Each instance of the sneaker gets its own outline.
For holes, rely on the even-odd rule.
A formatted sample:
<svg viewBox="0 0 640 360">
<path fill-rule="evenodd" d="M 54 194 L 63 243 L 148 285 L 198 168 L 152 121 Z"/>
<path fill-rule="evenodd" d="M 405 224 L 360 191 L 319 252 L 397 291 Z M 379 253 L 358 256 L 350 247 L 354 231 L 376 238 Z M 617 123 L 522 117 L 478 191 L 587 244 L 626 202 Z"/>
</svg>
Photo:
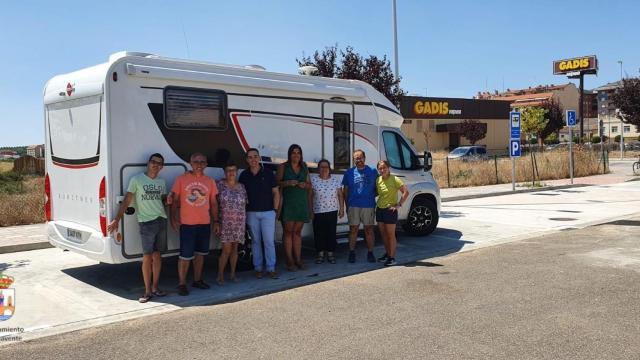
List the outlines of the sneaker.
<svg viewBox="0 0 640 360">
<path fill-rule="evenodd" d="M 195 281 L 192 283 L 192 287 L 202 289 L 208 289 L 211 287 L 202 280 L 198 280 L 200 281 Z"/>
<path fill-rule="evenodd" d="M 179 285 L 178 288 L 178 295 L 182 296 L 186 296 L 189 295 L 189 292 L 186 285 Z"/>
<path fill-rule="evenodd" d="M 388 258 L 388 254 L 387 253 L 383 253 L 385 254 L 383 255 L 376 260 L 379 262 L 386 262 L 387 258 Z"/>
<path fill-rule="evenodd" d="M 371 263 L 375 263 L 376 261 L 376 259 L 373 253 L 374 252 L 369 251 L 367 254 L 367 262 Z"/>
<path fill-rule="evenodd" d="M 396 261 L 395 258 L 391 257 L 388 257 L 384 264 L 384 266 L 392 266 L 396 265 Z"/>
<path fill-rule="evenodd" d="M 267 273 L 271 279 L 279 279 L 279 275 L 275 271 L 271 271 Z"/>
<path fill-rule="evenodd" d="M 262 279 L 263 275 L 263 272 L 261 271 L 257 271 L 256 270 L 255 275 L 257 279 Z"/>
<path fill-rule="evenodd" d="M 348 257 L 348 262 L 351 263 L 355 263 L 356 259 L 355 251 L 350 251 Z"/>
</svg>

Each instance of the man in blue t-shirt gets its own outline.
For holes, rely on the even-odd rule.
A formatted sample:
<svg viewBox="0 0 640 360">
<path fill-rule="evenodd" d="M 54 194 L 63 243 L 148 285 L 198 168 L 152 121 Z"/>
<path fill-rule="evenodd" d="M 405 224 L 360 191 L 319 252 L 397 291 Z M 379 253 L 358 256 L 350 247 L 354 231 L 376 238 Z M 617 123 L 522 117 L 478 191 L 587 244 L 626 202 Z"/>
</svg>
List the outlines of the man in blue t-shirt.
<svg viewBox="0 0 640 360">
<path fill-rule="evenodd" d="M 348 219 L 350 227 L 349 244 L 350 250 L 348 260 L 351 264 L 355 262 L 355 250 L 358 230 L 361 223 L 364 225 L 365 235 L 368 250 L 367 261 L 372 262 L 376 261 L 373 251 L 374 243 L 374 235 L 376 196 L 375 189 L 376 185 L 377 171 L 369 166 L 365 165 L 366 156 L 364 150 L 358 149 L 353 154 L 353 158 L 355 166 L 347 170 L 342 181 L 344 198 L 346 203 Z"/>
</svg>

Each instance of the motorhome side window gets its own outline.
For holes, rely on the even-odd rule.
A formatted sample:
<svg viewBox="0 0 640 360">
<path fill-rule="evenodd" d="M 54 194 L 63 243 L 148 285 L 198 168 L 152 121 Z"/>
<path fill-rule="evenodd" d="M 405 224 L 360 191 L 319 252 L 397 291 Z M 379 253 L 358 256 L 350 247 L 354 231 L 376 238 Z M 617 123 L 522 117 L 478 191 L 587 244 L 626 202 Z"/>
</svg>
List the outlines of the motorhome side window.
<svg viewBox="0 0 640 360">
<path fill-rule="evenodd" d="M 344 113 L 334 113 L 333 119 L 334 125 L 333 133 L 334 135 L 334 169 L 339 170 L 347 169 L 350 167 L 351 153 L 351 137 L 350 126 L 351 128 L 350 119 L 350 114 Z"/>
<path fill-rule="evenodd" d="M 165 125 L 169 128 L 198 129 L 226 129 L 226 95 L 223 91 L 203 89 L 192 89 L 188 88 L 166 87 L 164 93 L 165 117 Z"/>
<path fill-rule="evenodd" d="M 407 144 L 397 133 L 389 131 L 383 131 L 383 138 L 387 160 L 393 169 L 410 170 L 415 168 L 418 163 L 417 159 Z"/>
</svg>

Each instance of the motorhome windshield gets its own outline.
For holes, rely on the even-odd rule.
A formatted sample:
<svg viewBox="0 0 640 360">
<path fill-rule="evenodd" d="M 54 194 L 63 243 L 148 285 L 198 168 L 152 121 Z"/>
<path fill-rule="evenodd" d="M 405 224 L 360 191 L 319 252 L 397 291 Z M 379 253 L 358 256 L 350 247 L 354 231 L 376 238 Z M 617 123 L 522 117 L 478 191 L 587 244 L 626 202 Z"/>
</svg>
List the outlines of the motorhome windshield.
<svg viewBox="0 0 640 360">
<path fill-rule="evenodd" d="M 96 95 L 47 105 L 48 125 L 51 156 L 54 162 L 70 166 L 77 166 L 86 163 L 95 163 L 99 154 L 101 95 Z"/>
</svg>

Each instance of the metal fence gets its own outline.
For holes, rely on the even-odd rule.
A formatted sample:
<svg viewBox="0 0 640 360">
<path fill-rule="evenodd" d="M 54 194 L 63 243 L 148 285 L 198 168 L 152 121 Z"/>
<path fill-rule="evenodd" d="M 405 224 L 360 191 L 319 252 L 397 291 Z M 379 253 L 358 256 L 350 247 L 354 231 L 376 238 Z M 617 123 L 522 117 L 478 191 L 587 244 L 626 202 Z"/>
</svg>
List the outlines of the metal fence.
<svg viewBox="0 0 640 360">
<path fill-rule="evenodd" d="M 11 193 L 0 192 L 0 227 L 5 226 L 24 225 L 28 224 L 41 223 L 45 221 L 44 210 L 44 202 L 43 177 L 29 177 L 19 184 L 20 191 Z"/>
<path fill-rule="evenodd" d="M 509 157 L 496 155 L 488 158 L 448 159 L 448 158 L 434 159 L 432 172 L 437 182 L 441 188 L 445 188 L 488 185 L 512 182 L 512 163 Z M 530 151 L 523 153 L 522 157 L 516 159 L 516 182 L 537 182 L 545 180 L 551 180 L 569 178 L 569 150 L 557 150 L 544 152 Z M 574 176 L 577 177 L 608 173 L 608 163 L 609 153 L 606 149 L 602 151 L 589 150 L 584 148 L 573 151 L 574 169 Z"/>
</svg>

